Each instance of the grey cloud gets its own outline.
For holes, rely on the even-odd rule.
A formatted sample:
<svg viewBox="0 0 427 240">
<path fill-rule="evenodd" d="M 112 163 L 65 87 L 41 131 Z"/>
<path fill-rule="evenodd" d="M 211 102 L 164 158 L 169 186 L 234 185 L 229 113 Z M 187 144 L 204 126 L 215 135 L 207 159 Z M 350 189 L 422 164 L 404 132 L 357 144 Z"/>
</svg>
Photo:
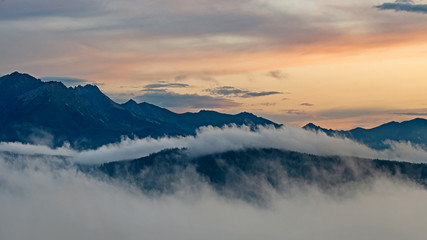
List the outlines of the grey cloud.
<svg viewBox="0 0 427 240">
<path fill-rule="evenodd" d="M 190 86 L 188 84 L 178 83 L 158 83 L 156 84 L 149 84 L 144 87 L 146 89 L 166 88 L 186 88 Z"/>
<path fill-rule="evenodd" d="M 224 86 L 222 87 L 218 87 L 214 89 L 207 89 L 206 91 L 211 93 L 212 94 L 216 95 L 231 96 L 229 95 L 235 96 L 239 96 L 248 92 L 248 91 L 243 90 L 235 88 L 235 87 L 228 86 Z"/>
<path fill-rule="evenodd" d="M 225 99 L 220 97 L 216 97 L 194 94 L 181 94 L 170 92 L 164 91 L 166 92 L 148 92 L 135 98 L 141 101 L 149 102 L 156 105 L 164 107 L 181 108 L 194 108 L 198 109 L 203 108 L 227 108 L 240 106 L 241 104 L 228 99 Z"/>
<path fill-rule="evenodd" d="M 374 6 L 378 9 L 383 10 L 391 10 L 400 11 L 413 12 L 427 14 L 427 4 L 414 4 L 413 1 L 405 1 L 399 0 L 401 1 L 396 1 L 392 3 L 384 3 L 380 5 Z"/>
<path fill-rule="evenodd" d="M 222 86 L 224 87 L 219 87 L 212 89 L 210 89 L 204 90 L 214 95 L 230 96 L 246 98 L 255 97 L 265 96 L 278 94 L 282 94 L 282 92 L 272 91 L 253 92 L 246 90 L 239 89 L 231 86 Z"/>
<path fill-rule="evenodd" d="M 274 91 L 263 91 L 261 92 L 248 92 L 242 95 L 242 97 L 246 98 L 253 97 L 267 96 L 271 95 L 282 94 L 282 92 Z"/>
<path fill-rule="evenodd" d="M 314 104 L 308 103 L 302 103 L 299 105 L 304 106 L 308 106 L 309 107 L 314 106 Z"/>
</svg>

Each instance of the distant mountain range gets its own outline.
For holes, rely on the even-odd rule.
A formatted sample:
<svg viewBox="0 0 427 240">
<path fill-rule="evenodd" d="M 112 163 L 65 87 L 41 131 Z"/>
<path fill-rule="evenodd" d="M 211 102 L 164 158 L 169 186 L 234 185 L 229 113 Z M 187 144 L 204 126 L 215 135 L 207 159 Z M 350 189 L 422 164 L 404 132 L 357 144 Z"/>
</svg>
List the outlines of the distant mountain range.
<svg viewBox="0 0 427 240">
<path fill-rule="evenodd" d="M 187 113 L 179 114 L 145 102 L 139 104 L 132 100 L 122 104 L 116 103 L 100 91 L 97 86 L 89 85 L 68 88 L 60 82 L 44 82 L 27 74 L 15 72 L 0 78 L 0 141 L 17 141 L 25 143 L 34 143 L 47 144 L 53 146 L 60 146 L 68 142 L 75 148 L 94 148 L 106 144 L 120 141 L 122 136 L 135 137 L 157 137 L 167 135 L 194 135 L 198 127 L 209 125 L 220 127 L 228 124 L 247 125 L 254 127 L 258 125 L 272 125 L 279 127 L 280 125 L 268 120 L 246 112 L 233 115 L 203 110 L 197 113 Z"/>
<path fill-rule="evenodd" d="M 370 129 L 356 128 L 348 131 L 327 129 L 315 125 L 310 123 L 302 127 L 307 130 L 321 131 L 330 136 L 337 136 L 349 138 L 369 146 L 375 149 L 384 149 L 388 147 L 386 140 L 411 142 L 412 143 L 427 146 L 427 119 L 417 118 L 412 120 L 399 123 L 400 122 L 390 122 Z"/>
<path fill-rule="evenodd" d="M 66 142 L 70 143 L 73 148 L 81 149 L 94 148 L 106 144 L 120 141 L 122 136 L 137 137 L 183 136 L 194 135 L 199 127 L 209 125 L 220 127 L 230 124 L 247 125 L 253 128 L 259 125 L 272 125 L 278 127 L 282 125 L 246 112 L 233 115 L 203 110 L 196 113 L 187 113 L 179 114 L 146 102 L 138 103 L 132 100 L 122 104 L 116 103 L 103 93 L 94 85 L 67 87 L 60 82 L 44 82 L 27 74 L 15 72 L 0 78 L 0 141 L 44 144 L 55 147 L 61 146 Z M 310 123 L 302 128 L 313 131 L 321 131 L 331 136 L 337 136 L 349 138 L 367 145 L 376 149 L 383 149 L 388 147 L 386 140 L 399 141 L 406 141 L 427 146 L 427 119 L 416 118 L 402 123 L 390 122 L 371 129 L 357 128 L 348 131 L 327 129 Z"/>
</svg>

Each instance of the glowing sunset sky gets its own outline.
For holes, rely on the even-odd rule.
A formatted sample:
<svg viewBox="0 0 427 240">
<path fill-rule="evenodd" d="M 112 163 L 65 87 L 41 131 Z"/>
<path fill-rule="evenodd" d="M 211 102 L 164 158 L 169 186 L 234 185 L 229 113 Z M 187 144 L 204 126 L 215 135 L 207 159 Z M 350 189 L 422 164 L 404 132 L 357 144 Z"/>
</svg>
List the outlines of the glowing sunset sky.
<svg viewBox="0 0 427 240">
<path fill-rule="evenodd" d="M 23 72 L 48 80 L 60 80 L 69 86 L 80 84 L 95 83 L 114 100 L 122 102 L 132 98 L 138 102 L 145 101 L 180 112 L 207 109 L 230 113 L 249 111 L 277 122 L 292 125 L 302 125 L 311 122 L 330 128 L 370 127 L 392 120 L 402 120 L 427 116 L 427 1 L 309 0 L 127 0 L 118 1 L 106 0 L 0 0 L 0 75 L 16 71 Z"/>
</svg>

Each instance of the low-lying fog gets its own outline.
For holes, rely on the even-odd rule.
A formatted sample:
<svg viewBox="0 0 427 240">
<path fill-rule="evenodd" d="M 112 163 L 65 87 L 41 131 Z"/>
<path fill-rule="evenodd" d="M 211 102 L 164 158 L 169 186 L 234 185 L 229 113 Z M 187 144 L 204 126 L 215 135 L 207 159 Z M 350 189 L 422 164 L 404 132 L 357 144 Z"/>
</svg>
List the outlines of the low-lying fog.
<svg viewBox="0 0 427 240">
<path fill-rule="evenodd" d="M 358 183 L 357 187 L 349 188 L 347 196 L 322 193 L 315 188 L 309 186 L 297 188 L 285 195 L 271 193 L 273 197 L 269 206 L 255 206 L 249 203 L 217 195 L 208 185 L 191 178 L 182 179 L 179 190 L 174 194 L 152 197 L 144 195 L 128 186 L 99 180 L 80 173 L 71 165 L 65 168 L 51 165 L 58 161 L 53 157 L 48 160 L 43 159 L 19 157 L 14 163 L 0 158 L 0 239 L 16 240 L 27 239 L 73 239 L 184 239 L 325 239 L 329 240 L 354 239 L 425 239 L 425 220 L 427 220 L 427 191 L 412 183 L 400 182 L 380 177 L 372 183 Z"/>
<path fill-rule="evenodd" d="M 177 180 L 178 192 L 154 196 L 142 193 L 128 184 L 113 182 L 81 173 L 74 165 L 63 163 L 64 155 L 73 162 L 94 164 L 118 160 L 139 158 L 166 148 L 186 148 L 189 154 L 198 155 L 243 149 L 249 147 L 269 147 L 321 155 L 340 155 L 417 162 L 426 162 L 427 154 L 421 147 L 405 143 L 390 142 L 390 150 L 377 151 L 347 139 L 329 137 L 323 134 L 290 127 L 278 129 L 262 128 L 253 133 L 247 127 L 228 127 L 223 128 L 202 128 L 195 137 L 125 140 L 120 143 L 107 145 L 95 150 L 76 151 L 66 146 L 56 149 L 41 146 L 16 143 L 0 143 L 0 151 L 9 153 L 0 155 L 0 239 L 14 240 L 31 239 L 94 239 L 208 239 L 325 239 L 330 240 L 359 239 L 425 239 L 425 223 L 427 219 L 427 190 L 413 183 L 379 176 L 372 182 L 360 182 L 348 186 L 347 194 L 326 193 L 303 183 L 285 194 L 266 189 L 273 198 L 267 206 L 261 206 L 217 194 L 209 185 L 189 173 L 183 173 L 181 178 Z M 46 155 L 28 155 L 24 154 L 42 154 Z"/>
</svg>

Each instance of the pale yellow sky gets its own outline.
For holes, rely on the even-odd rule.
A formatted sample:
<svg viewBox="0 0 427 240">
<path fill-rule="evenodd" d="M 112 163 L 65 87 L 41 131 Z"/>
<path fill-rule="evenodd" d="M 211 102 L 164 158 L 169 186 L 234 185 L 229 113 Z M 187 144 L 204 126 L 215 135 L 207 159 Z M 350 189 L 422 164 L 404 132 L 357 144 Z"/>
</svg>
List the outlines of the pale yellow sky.
<svg viewBox="0 0 427 240">
<path fill-rule="evenodd" d="M 278 91 L 282 94 L 249 98 L 244 98 L 232 95 L 224 97 L 243 104 L 238 106 L 216 110 L 234 113 L 245 110 L 269 117 L 277 122 L 301 126 L 309 122 L 313 122 L 329 128 L 350 128 L 358 126 L 372 127 L 390 120 L 404 120 L 427 114 L 427 73 L 425 69 L 427 65 L 427 43 L 414 42 L 407 45 L 400 45 L 387 48 L 378 48 L 368 49 L 346 56 L 331 54 L 326 54 L 316 60 L 310 55 L 307 63 L 301 62 L 292 64 L 288 67 L 271 69 L 264 71 L 246 71 L 242 73 L 213 75 L 211 80 L 202 80 L 198 77 L 189 77 L 184 80 L 191 87 L 173 90 L 177 93 L 209 94 L 205 90 L 223 86 L 231 86 L 235 88 L 251 91 Z M 272 77 L 269 71 L 276 71 L 282 75 L 278 78 Z M 192 109 L 182 108 L 177 111 L 191 111 Z"/>
</svg>

